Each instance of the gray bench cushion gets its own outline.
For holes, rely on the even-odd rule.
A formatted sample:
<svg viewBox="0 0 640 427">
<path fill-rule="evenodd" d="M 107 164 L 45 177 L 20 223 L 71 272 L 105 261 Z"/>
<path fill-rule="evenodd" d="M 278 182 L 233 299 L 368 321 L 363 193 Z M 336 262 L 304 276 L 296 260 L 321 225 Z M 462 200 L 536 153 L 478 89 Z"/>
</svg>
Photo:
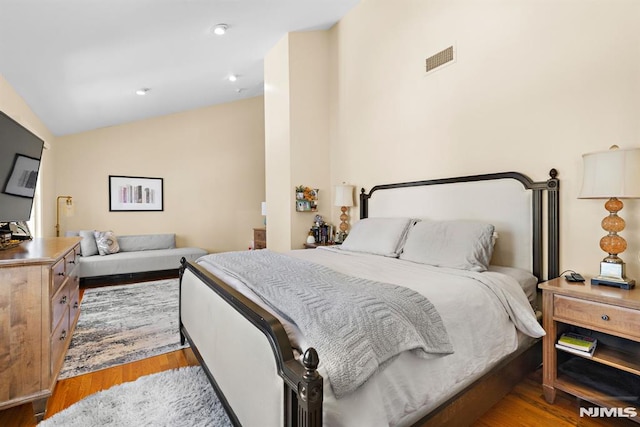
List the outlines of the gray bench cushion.
<svg viewBox="0 0 640 427">
<path fill-rule="evenodd" d="M 80 261 L 80 277 L 88 277 L 135 273 L 153 271 L 176 269 L 180 267 L 180 261 L 183 256 L 189 261 L 193 261 L 201 256 L 206 255 L 207 251 L 197 248 L 173 248 L 171 249 L 141 250 L 142 251 L 123 252 L 102 256 L 96 256 L 82 257 Z"/>
</svg>

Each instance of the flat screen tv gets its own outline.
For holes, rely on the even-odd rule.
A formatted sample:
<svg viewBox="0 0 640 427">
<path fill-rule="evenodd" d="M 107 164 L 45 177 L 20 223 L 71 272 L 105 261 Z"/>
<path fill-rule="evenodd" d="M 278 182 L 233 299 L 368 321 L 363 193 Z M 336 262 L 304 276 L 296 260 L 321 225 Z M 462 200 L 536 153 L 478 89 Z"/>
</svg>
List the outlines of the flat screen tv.
<svg viewBox="0 0 640 427">
<path fill-rule="evenodd" d="M 42 140 L 4 113 L 0 111 L 0 223 L 26 221 L 30 219 L 44 143 Z"/>
</svg>

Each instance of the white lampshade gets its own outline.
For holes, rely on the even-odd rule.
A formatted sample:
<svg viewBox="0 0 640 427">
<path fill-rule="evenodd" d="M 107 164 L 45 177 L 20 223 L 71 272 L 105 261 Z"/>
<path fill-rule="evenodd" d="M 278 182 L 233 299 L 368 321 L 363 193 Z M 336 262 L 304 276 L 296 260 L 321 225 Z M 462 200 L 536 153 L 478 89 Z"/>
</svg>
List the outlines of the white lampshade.
<svg viewBox="0 0 640 427">
<path fill-rule="evenodd" d="M 353 193 L 355 186 L 351 185 L 342 184 L 335 186 L 335 193 L 334 206 L 343 207 L 341 206 L 349 207 L 353 207 Z"/>
<path fill-rule="evenodd" d="M 640 148 L 626 149 L 620 149 L 614 146 L 610 150 L 585 154 L 583 156 L 583 173 L 582 190 L 578 198 L 608 199 L 612 197 L 621 198 L 640 198 Z"/>
<path fill-rule="evenodd" d="M 266 202 L 261 202 L 261 214 L 262 216 L 266 216 L 267 215 L 267 211 Z"/>
</svg>

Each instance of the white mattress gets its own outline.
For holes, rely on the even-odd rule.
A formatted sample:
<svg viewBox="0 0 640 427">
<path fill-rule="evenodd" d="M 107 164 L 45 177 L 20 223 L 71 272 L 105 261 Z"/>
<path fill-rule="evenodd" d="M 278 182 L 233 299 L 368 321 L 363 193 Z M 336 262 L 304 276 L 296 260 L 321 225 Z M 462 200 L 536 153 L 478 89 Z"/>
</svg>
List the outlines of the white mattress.
<svg viewBox="0 0 640 427">
<path fill-rule="evenodd" d="M 426 296 L 434 305 L 442 318 L 454 347 L 454 354 L 434 357 L 428 361 L 409 352 L 403 353 L 386 365 L 355 392 L 338 400 L 334 396 L 321 358 L 318 370 L 325 380 L 324 397 L 324 424 L 331 426 L 401 426 L 413 423 L 478 378 L 503 358 L 517 349 L 519 345 L 529 343 L 531 339 L 517 330 L 510 317 L 515 317 L 513 309 L 507 310 L 499 298 L 512 300 L 521 316 L 520 325 L 527 324 L 531 335 L 540 336 L 545 333 L 535 320 L 535 315 L 518 281 L 509 275 L 509 269 L 502 269 L 502 272 L 470 273 L 432 267 L 398 259 L 321 248 L 314 250 L 301 250 L 288 252 L 292 256 L 322 264 L 346 274 L 408 287 Z M 265 306 L 246 286 L 206 263 L 206 256 L 197 261 L 260 305 Z M 303 350 L 308 346 L 296 327 L 280 318 L 293 343 Z M 482 284 L 489 277 L 505 290 L 498 293 Z M 515 276 L 526 277 L 520 269 Z"/>
</svg>

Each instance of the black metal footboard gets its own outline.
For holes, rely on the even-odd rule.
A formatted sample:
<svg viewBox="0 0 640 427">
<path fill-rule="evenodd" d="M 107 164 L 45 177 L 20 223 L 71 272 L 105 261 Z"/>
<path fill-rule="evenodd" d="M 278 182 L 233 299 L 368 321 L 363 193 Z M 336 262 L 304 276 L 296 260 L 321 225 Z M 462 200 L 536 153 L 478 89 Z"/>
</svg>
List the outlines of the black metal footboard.
<svg viewBox="0 0 640 427">
<path fill-rule="evenodd" d="M 272 348 L 278 374 L 283 380 L 285 393 L 284 400 L 284 410 L 285 427 L 322 427 L 323 378 L 317 371 L 319 359 L 316 349 L 310 348 L 305 352 L 301 362 L 295 358 L 291 343 L 282 325 L 277 318 L 205 269 L 182 258 L 180 272 L 180 338 L 183 345 L 187 339 L 207 375 L 234 425 L 241 425 L 232 407 L 204 361 L 198 349 L 198 343 L 192 340 L 187 329 L 182 321 L 182 281 L 184 273 L 187 269 L 224 300 L 265 335 Z M 249 366 L 245 368 L 249 371 L 253 368 Z M 245 387 L 253 387 L 250 383 Z"/>
</svg>

